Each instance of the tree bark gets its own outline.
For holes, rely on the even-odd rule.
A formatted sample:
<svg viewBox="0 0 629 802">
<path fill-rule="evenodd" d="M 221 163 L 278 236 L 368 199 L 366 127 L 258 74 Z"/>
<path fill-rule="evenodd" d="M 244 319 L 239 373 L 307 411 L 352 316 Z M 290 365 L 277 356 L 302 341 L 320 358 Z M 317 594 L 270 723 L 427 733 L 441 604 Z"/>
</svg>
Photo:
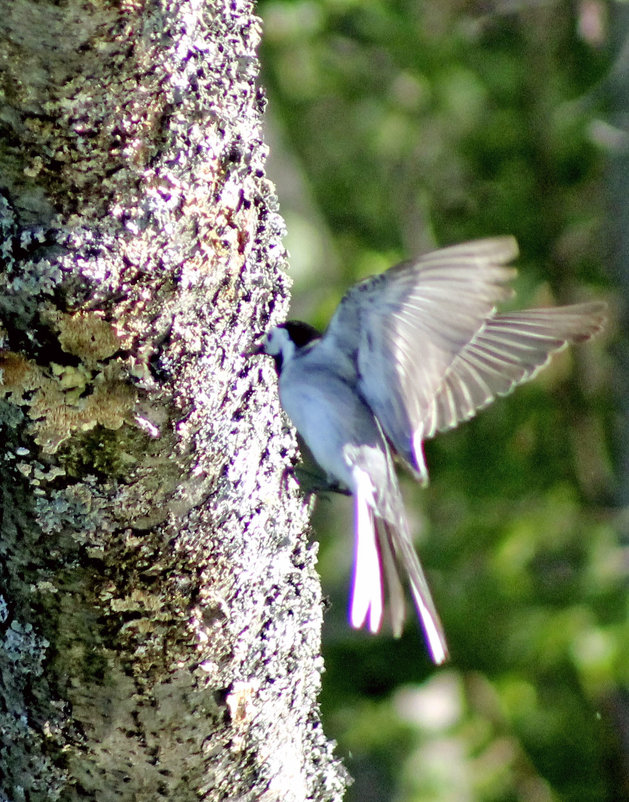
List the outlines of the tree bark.
<svg viewBox="0 0 629 802">
<path fill-rule="evenodd" d="M 279 411 L 272 366 L 241 356 L 271 320 L 282 317 L 288 300 L 281 223 L 273 188 L 264 176 L 263 95 L 256 85 L 259 24 L 248 1 L 101 4 L 72 0 L 65 3 L 5 0 L 0 17 L 0 76 L 4 98 L 0 114 L 0 225 L 2 229 L 0 312 L 1 540 L 0 595 L 0 800 L 297 800 L 341 799 L 346 777 L 321 729 L 319 714 L 321 599 L 313 548 L 306 541 L 307 510 L 283 470 L 295 455 L 295 442 Z"/>
</svg>

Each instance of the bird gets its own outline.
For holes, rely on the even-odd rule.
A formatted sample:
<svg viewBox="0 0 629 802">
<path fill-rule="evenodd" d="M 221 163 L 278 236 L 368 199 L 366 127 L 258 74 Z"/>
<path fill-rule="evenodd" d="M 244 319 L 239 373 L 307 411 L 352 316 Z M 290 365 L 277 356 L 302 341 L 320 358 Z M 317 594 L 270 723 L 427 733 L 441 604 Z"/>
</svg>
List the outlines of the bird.
<svg viewBox="0 0 629 802">
<path fill-rule="evenodd" d="M 566 345 L 588 340 L 605 326 L 606 303 L 595 301 L 557 307 L 498 312 L 496 305 L 514 295 L 509 283 L 517 273 L 510 264 L 518 254 L 517 242 L 512 236 L 498 236 L 445 247 L 404 262 L 356 284 L 346 292 L 323 334 L 307 323 L 292 320 L 271 328 L 252 353 L 272 356 L 277 371 L 280 403 L 332 486 L 347 490 L 354 498 L 354 570 L 349 615 L 351 626 L 379 632 L 385 612 L 385 588 L 388 595 L 388 613 L 393 634 L 400 637 L 405 619 L 404 592 L 399 573 L 405 571 L 432 660 L 439 665 L 450 657 L 444 629 L 414 545 L 400 490 L 395 462 L 400 460 L 424 486 L 429 481 L 423 442 L 470 419 L 480 410 L 534 376 Z"/>
</svg>

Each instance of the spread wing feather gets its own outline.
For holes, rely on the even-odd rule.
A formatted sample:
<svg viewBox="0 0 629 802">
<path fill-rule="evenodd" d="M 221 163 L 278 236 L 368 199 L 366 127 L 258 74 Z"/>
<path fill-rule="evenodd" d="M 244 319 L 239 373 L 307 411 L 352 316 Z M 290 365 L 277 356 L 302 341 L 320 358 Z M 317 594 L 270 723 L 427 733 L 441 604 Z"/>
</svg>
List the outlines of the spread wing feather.
<svg viewBox="0 0 629 802">
<path fill-rule="evenodd" d="M 344 296 L 323 338 L 330 346 L 345 353 L 357 370 L 359 391 L 374 412 L 393 448 L 415 471 L 420 481 L 428 478 L 421 445 L 424 440 L 469 418 L 497 397 L 509 392 L 517 385 L 533 377 L 564 344 L 590 338 L 604 323 L 605 304 L 597 303 L 496 315 L 496 304 L 513 295 L 508 285 L 516 271 L 506 266 L 517 254 L 517 244 L 513 237 L 498 237 L 448 247 L 396 266 L 355 286 Z"/>
<path fill-rule="evenodd" d="M 450 429 L 471 418 L 476 412 L 489 404 L 498 396 L 506 395 L 518 385 L 533 378 L 549 362 L 552 355 L 564 348 L 567 344 L 586 340 L 600 330 L 605 320 L 605 304 L 595 302 L 555 308 L 526 310 L 492 317 L 485 321 L 474 336 L 455 356 L 445 374 L 440 388 L 434 396 L 418 426 L 422 440 L 432 437 L 438 432 Z"/>
<path fill-rule="evenodd" d="M 425 255 L 417 260 L 404 262 L 378 276 L 365 280 L 349 290 L 341 302 L 324 336 L 332 348 L 342 351 L 355 363 L 361 393 L 378 418 L 395 450 L 422 475 L 426 469 L 413 452 L 412 436 L 432 402 L 454 357 L 474 335 L 498 302 L 511 296 L 512 292 L 507 283 L 516 273 L 505 265 L 517 255 L 517 244 L 513 237 L 498 237 L 449 247 Z"/>
</svg>

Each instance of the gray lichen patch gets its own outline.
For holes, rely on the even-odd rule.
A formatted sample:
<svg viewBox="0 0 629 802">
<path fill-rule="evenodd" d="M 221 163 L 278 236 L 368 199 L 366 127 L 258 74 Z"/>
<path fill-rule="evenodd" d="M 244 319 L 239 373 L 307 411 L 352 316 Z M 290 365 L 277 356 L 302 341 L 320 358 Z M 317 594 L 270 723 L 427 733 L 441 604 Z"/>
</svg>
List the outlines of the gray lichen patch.
<svg viewBox="0 0 629 802">
<path fill-rule="evenodd" d="M 320 726 L 316 702 L 321 670 L 318 654 L 321 606 L 313 552 L 305 547 L 305 507 L 280 479 L 295 446 L 279 412 L 271 365 L 250 368 L 242 356 L 269 323 L 285 314 L 287 286 L 277 200 L 264 172 L 261 115 L 265 98 L 256 83 L 259 28 L 250 2 L 91 4 L 70 0 L 60 5 L 14 0 L 0 21 L 0 69 L 7 89 L 5 124 L 13 153 L 0 153 L 5 190 L 0 198 L 0 416 L 6 442 L 2 475 L 2 542 L 6 605 L 0 611 L 0 750 L 0 799 L 153 801 L 341 799 L 343 778 Z M 36 659 L 2 663 L 1 639 L 15 618 L 28 645 L 27 623 L 47 642 L 42 673 Z"/>
</svg>

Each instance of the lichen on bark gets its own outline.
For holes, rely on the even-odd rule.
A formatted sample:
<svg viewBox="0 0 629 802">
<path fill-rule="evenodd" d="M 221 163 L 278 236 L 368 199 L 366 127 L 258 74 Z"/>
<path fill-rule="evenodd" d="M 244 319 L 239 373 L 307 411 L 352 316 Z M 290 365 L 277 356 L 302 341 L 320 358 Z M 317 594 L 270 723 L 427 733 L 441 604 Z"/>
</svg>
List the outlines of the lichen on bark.
<svg viewBox="0 0 629 802">
<path fill-rule="evenodd" d="M 0 259 L 0 425 L 2 429 L 0 612 L 0 795 L 12 800 L 340 800 L 346 779 L 321 729 L 316 699 L 320 682 L 321 593 L 314 569 L 315 548 L 306 541 L 307 509 L 283 474 L 295 454 L 294 439 L 279 411 L 271 365 L 253 365 L 242 355 L 268 323 L 285 314 L 288 289 L 276 196 L 264 174 L 263 95 L 256 82 L 260 27 L 249 2 L 100 4 L 76 0 L 60 4 L 15 0 L 0 20 L 4 111 L 0 125 Z"/>
</svg>

